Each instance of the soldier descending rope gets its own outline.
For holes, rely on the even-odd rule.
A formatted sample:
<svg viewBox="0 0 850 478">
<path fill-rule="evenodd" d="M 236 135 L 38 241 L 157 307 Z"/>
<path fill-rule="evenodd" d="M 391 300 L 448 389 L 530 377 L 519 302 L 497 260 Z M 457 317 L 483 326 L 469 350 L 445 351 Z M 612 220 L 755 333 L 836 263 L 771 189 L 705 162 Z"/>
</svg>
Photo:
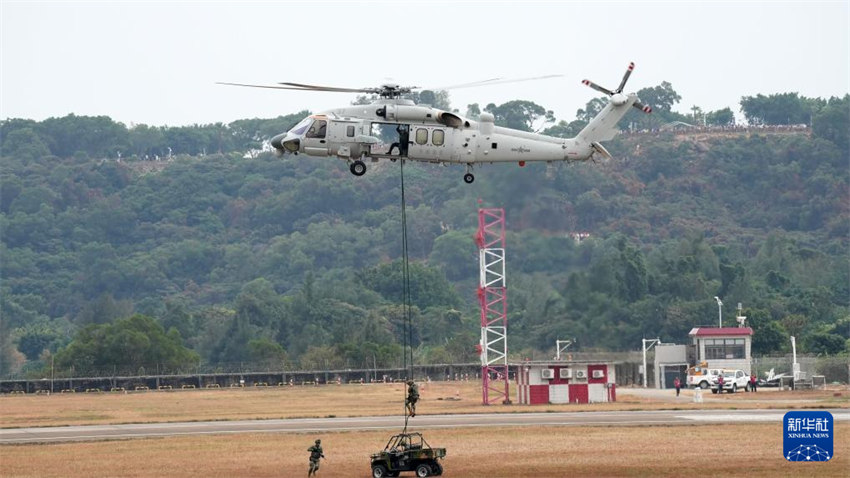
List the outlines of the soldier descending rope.
<svg viewBox="0 0 850 478">
<path fill-rule="evenodd" d="M 408 386 L 408 390 L 407 397 L 405 403 L 408 413 L 410 417 L 415 417 L 416 413 L 416 404 L 419 398 L 419 394 L 418 387 L 412 379 L 407 382 Z"/>
<path fill-rule="evenodd" d="M 316 439 L 314 445 L 308 448 L 308 450 L 310 453 L 310 459 L 309 457 L 310 464 L 308 473 L 308 477 L 316 475 L 320 465 L 319 462 L 321 458 L 324 458 L 323 451 L 321 445 L 321 439 Z"/>
</svg>

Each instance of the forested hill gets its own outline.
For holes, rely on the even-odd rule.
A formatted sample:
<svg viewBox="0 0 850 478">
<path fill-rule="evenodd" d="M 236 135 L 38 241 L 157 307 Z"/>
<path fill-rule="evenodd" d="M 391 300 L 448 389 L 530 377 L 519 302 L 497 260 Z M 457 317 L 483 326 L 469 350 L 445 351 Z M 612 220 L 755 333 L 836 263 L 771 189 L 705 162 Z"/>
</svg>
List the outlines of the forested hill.
<svg viewBox="0 0 850 478">
<path fill-rule="evenodd" d="M 396 364 L 401 336 L 401 244 L 399 163 L 373 164 L 365 177 L 353 177 L 343 161 L 247 152 L 266 135 L 283 131 L 300 113 L 271 120 L 243 120 L 244 135 L 233 126 L 127 129 L 107 118 L 69 117 L 36 122 L 9 119 L 0 126 L 3 135 L 0 186 L 1 275 L 0 374 L 39 366 L 54 353 L 57 364 L 78 369 L 201 360 L 208 363 L 265 362 L 310 368 Z M 506 208 L 510 346 L 519 355 L 552 349 L 556 339 L 575 337 L 581 349 L 635 350 L 643 336 L 683 343 L 691 326 L 717 323 L 716 295 L 724 299 L 724 324 L 729 324 L 740 301 L 755 330 L 754 353 L 782 352 L 792 334 L 801 339 L 804 353 L 846 353 L 850 336 L 848 124 L 847 96 L 818 110 L 812 128 L 725 130 L 724 134 L 661 132 L 625 135 L 607 145 L 616 160 L 605 163 L 482 166 L 471 186 L 461 181 L 462 168 L 410 163 L 404 165 L 417 362 L 474 361 L 479 332 L 476 293 L 478 266 L 473 236 L 479 204 Z M 229 144 L 197 155 L 143 147 L 121 135 L 146 133 L 153 145 L 167 135 Z M 589 239 L 574 241 L 574 233 L 589 233 Z M 550 129 L 553 133 L 573 127 L 564 123 Z M 229 135 L 203 133 L 225 129 Z"/>
</svg>

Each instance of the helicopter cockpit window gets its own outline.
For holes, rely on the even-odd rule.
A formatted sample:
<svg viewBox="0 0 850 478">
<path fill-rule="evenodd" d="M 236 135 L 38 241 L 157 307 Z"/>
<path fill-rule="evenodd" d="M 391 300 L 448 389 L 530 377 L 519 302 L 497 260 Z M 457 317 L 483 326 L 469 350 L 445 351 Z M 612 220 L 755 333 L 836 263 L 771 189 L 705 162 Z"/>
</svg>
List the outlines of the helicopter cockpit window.
<svg viewBox="0 0 850 478">
<path fill-rule="evenodd" d="M 304 133 L 309 125 L 312 123 L 313 119 L 309 117 L 305 118 L 288 131 L 296 135 L 300 135 Z"/>
<path fill-rule="evenodd" d="M 444 144 L 444 136 L 445 134 L 443 130 L 434 130 L 432 134 L 432 141 L 433 145 L 438 146 L 440 146 Z"/>
<path fill-rule="evenodd" d="M 428 130 L 423 128 L 418 128 L 416 131 L 415 140 L 417 144 L 422 145 L 426 144 L 428 140 Z"/>
<path fill-rule="evenodd" d="M 307 131 L 306 136 L 308 138 L 325 138 L 326 134 L 327 122 L 326 120 L 315 120 Z"/>
</svg>

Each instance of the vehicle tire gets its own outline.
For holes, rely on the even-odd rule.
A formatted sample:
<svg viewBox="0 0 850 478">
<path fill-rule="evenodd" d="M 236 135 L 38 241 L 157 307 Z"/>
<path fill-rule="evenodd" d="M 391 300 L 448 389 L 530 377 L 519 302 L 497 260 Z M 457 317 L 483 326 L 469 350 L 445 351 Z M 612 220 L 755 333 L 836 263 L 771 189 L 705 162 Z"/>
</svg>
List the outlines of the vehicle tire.
<svg viewBox="0 0 850 478">
<path fill-rule="evenodd" d="M 443 469 L 441 465 L 437 462 L 433 462 L 431 466 L 433 473 L 435 476 L 439 476 L 443 474 Z"/>
<path fill-rule="evenodd" d="M 749 392 L 751 391 L 750 386 L 751 385 L 747 384 L 745 386 L 745 392 Z"/>
<path fill-rule="evenodd" d="M 376 464 L 372 466 L 372 478 L 384 478 L 389 476 L 387 469 L 384 465 L 380 464 Z"/>
<path fill-rule="evenodd" d="M 387 474 L 388 477 L 393 478 L 397 477 L 400 475 L 400 471 L 389 471 Z"/>
<path fill-rule="evenodd" d="M 716 389 L 712 389 L 712 393 L 715 394 L 719 393 L 718 392 L 718 390 Z"/>
<path fill-rule="evenodd" d="M 362 161 L 358 160 L 351 163 L 350 167 L 350 171 L 353 175 L 357 176 L 361 176 L 365 174 L 366 170 L 366 164 Z"/>
<path fill-rule="evenodd" d="M 699 388 L 704 389 L 708 389 L 709 387 L 709 385 L 707 381 L 701 381 L 699 384 Z"/>
<path fill-rule="evenodd" d="M 474 175 L 470 173 L 466 173 L 463 177 L 464 180 L 467 184 L 471 184 L 474 180 Z"/>
<path fill-rule="evenodd" d="M 733 394 L 737 392 L 737 384 L 733 384 L 733 386 L 729 393 L 733 393 Z"/>
<path fill-rule="evenodd" d="M 424 478 L 430 475 L 431 473 L 431 468 L 428 464 L 424 463 L 421 463 L 416 467 L 415 471 L 415 475 L 419 478 Z"/>
</svg>

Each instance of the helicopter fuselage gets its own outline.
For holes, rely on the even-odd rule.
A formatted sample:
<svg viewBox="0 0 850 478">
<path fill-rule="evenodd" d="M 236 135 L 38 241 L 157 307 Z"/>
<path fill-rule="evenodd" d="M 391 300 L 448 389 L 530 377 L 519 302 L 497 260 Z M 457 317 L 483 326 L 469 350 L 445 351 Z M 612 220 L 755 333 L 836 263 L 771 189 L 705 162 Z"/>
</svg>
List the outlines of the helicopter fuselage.
<svg viewBox="0 0 850 478">
<path fill-rule="evenodd" d="M 476 122 L 453 113 L 421 105 L 405 99 L 383 99 L 371 104 L 335 109 L 309 117 L 314 121 L 301 132 L 297 126 L 287 133 L 273 138 L 272 143 L 276 148 L 317 157 L 336 156 L 347 161 L 367 157 L 373 160 L 402 158 L 407 160 L 471 164 L 478 163 L 580 160 L 589 159 L 593 153 L 591 145 L 575 139 L 558 138 L 496 126 L 492 115 L 484 112 Z"/>
<path fill-rule="evenodd" d="M 271 139 L 271 145 L 279 152 L 322 157 L 335 156 L 347 161 L 353 174 L 361 177 L 366 171 L 365 158 L 377 161 L 386 158 L 441 163 L 466 164 L 465 182 L 473 182 L 472 168 L 474 164 L 515 162 L 522 166 L 531 161 L 582 161 L 598 156 L 608 160 L 612 157 L 600 142 L 612 139 L 618 132 L 616 125 L 631 106 L 650 114 L 652 107 L 643 105 L 634 93 L 624 94 L 623 89 L 634 68 L 634 63 L 630 63 L 618 87 L 612 91 L 585 79 L 582 83 L 610 97 L 608 104 L 572 139 L 559 138 L 495 126 L 493 115 L 485 112 L 474 120 L 424 105 L 417 105 L 411 100 L 401 97 L 418 88 L 387 84 L 377 88 L 344 88 L 285 82 L 275 85 L 258 85 L 235 83 L 223 83 L 236 86 L 304 91 L 317 91 L 376 94 L 382 98 L 368 105 L 354 105 L 307 117 L 288 131 Z M 483 85 L 504 82 L 497 78 L 478 83 Z M 552 77 L 548 76 L 513 81 L 524 81 Z"/>
</svg>

